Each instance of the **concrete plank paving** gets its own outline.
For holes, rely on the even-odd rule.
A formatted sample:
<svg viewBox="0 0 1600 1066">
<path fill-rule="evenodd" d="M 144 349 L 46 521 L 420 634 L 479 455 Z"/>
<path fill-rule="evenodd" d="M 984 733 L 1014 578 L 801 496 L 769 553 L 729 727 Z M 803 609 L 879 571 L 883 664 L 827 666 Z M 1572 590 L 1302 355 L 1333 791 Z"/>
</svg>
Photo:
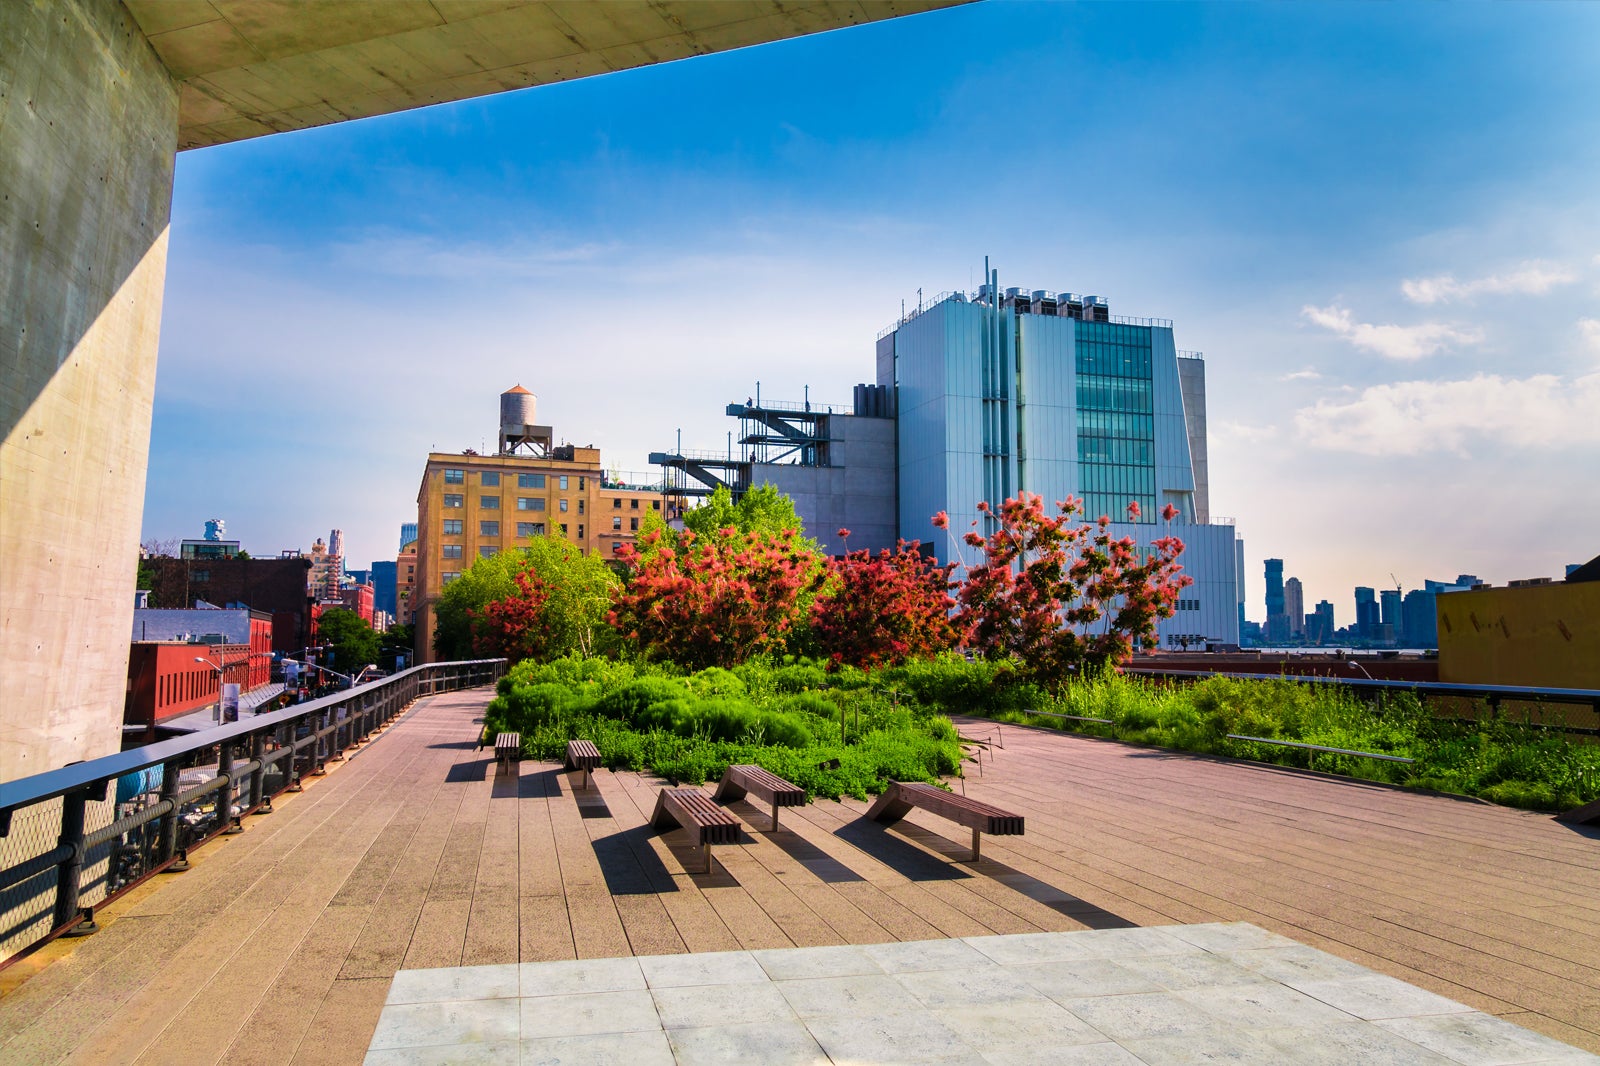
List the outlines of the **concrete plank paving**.
<svg viewBox="0 0 1600 1066">
<path fill-rule="evenodd" d="M 1155 928 L 1001 935 L 873 945 L 769 950 L 400 972 L 394 980 L 365 1059 L 366 1066 L 396 1066 L 433 1061 L 489 1061 L 516 1044 L 522 1062 L 611 1063 L 630 1057 L 689 1066 L 712 1063 L 943 1063 L 1120 1062 L 1150 1064 L 1217 1062 L 1469 1064 L 1538 1063 L 1600 1066 L 1600 1057 L 1243 922 Z M 1106 980 L 1110 969 L 1121 969 L 1133 982 Z M 1091 980 L 1080 980 L 1094 963 L 1105 968 Z"/>
<path fill-rule="evenodd" d="M 555 765 L 529 763 L 502 777 L 474 743 L 487 689 L 420 700 L 406 717 L 238 835 L 197 850 L 191 872 L 162 875 L 101 912 L 101 933 L 39 953 L 59 956 L 0 997 L 0 1062 L 268 1062 L 451 1061 L 446 1044 L 379 1047 L 395 993 L 413 973 L 564 963 L 599 999 L 569 1013 L 593 1032 L 563 1030 L 563 1010 L 518 1001 L 463 1020 L 414 1010 L 440 1033 L 467 1024 L 475 1061 L 532 1061 L 586 1055 L 654 1061 L 820 1061 L 818 1054 L 962 1061 L 1493 1061 L 1600 1050 L 1600 835 L 1525 812 L 1229 760 L 1187 756 L 1008 725 L 982 772 L 956 788 L 1027 816 L 1027 835 L 986 839 L 981 863 L 966 862 L 966 833 L 920 810 L 890 831 L 862 819 L 866 804 L 850 799 L 786 810 L 776 833 L 766 810 L 741 801 L 742 843 L 716 847 L 710 876 L 679 833 L 657 834 L 647 825 L 661 781 L 647 774 L 600 772 L 584 791 Z M 718 1002 L 691 981 L 659 999 L 650 983 L 608 987 L 629 957 L 759 960 L 773 988 L 742 999 L 740 1019 L 697 1025 Z M 983 940 L 1023 973 L 975 987 L 964 974 L 912 977 L 918 965 Z M 1209 927 L 1291 938 L 1230 946 L 1130 927 Z M 895 958 L 895 991 L 882 984 L 885 942 L 940 942 Z M 872 1016 L 867 1026 L 813 1013 L 809 997 Z M 1227 989 L 1268 984 L 1279 990 L 1243 1002 Z M 1140 952 L 1113 957 L 1118 934 L 1132 934 Z M 938 1018 L 894 1021 L 934 1006 Z M 1558 1053 L 1528 1030 L 1571 1045 Z"/>
</svg>

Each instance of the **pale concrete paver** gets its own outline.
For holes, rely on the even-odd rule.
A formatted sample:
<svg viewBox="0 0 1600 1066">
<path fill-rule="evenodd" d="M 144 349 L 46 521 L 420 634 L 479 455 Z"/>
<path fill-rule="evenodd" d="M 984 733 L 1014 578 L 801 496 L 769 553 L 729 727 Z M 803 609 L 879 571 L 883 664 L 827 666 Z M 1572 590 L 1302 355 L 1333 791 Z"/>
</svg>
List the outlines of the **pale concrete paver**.
<svg viewBox="0 0 1600 1066">
<path fill-rule="evenodd" d="M 775 834 L 763 809 L 739 802 L 744 842 L 716 848 L 712 875 L 700 875 L 681 834 L 656 834 L 646 824 L 661 782 L 647 774 L 600 772 L 586 791 L 552 765 L 525 763 L 517 776 L 494 776 L 491 754 L 473 750 L 487 690 L 432 697 L 270 816 L 247 818 L 248 832 L 197 851 L 195 867 L 108 909 L 104 929 L 0 999 L 0 1062 L 356 1062 L 367 1052 L 396 971 L 697 952 L 786 950 L 1010 934 L 1008 952 L 1042 951 L 1057 932 L 1091 929 L 1070 958 L 1004 958 L 1053 1004 L 1114 989 L 1186 1003 L 1188 993 L 1273 984 L 1295 994 L 1274 1002 L 1281 1014 L 1306 997 L 1350 1017 L 1318 1046 L 1363 1049 L 1373 1060 L 1424 1045 L 1378 1026 L 1390 1011 L 1449 1000 L 1580 1047 L 1600 1051 L 1600 842 L 1535 814 L 1248 764 L 1192 757 L 1008 725 L 983 774 L 955 787 L 1027 816 L 1027 836 L 986 840 L 982 863 L 967 863 L 965 832 L 918 811 L 891 831 L 863 821 L 864 803 L 820 801 L 788 812 Z M 749 1046 L 750 1033 L 690 1025 L 632 1043 L 639 1063 L 660 1055 L 707 1058 Z M 580 1038 L 527 1034 L 482 1045 L 487 1055 L 568 1055 Z M 1204 941 L 1206 926 L 1164 932 L 1127 927 L 1241 921 L 1270 932 L 1226 950 Z M 1128 1048 L 1105 1040 L 1055 1046 L 1050 1061 L 1130 1062 Z M 996 1031 L 1002 1004 L 977 1003 L 944 1023 L 955 1035 Z M 877 1048 L 944 1054 L 921 1037 L 882 1031 Z M 1427 1037 L 1434 1052 L 1494 1036 L 1443 1028 Z M 1159 1058 L 1202 1053 L 1147 1034 L 1139 1054 Z M 788 1028 L 773 1056 L 799 1055 L 806 1045 Z M 1250 1033 L 1251 1048 L 1276 1048 L 1282 1034 Z M 1142 945 L 1136 966 L 1115 961 L 1130 943 Z M 958 1059 L 975 1049 L 944 1044 Z"/>
<path fill-rule="evenodd" d="M 1220 1061 L 1271 1062 L 1292 1066 L 1330 1062 L 1330 1046 L 1346 1056 L 1342 1061 L 1436 1064 L 1581 1063 L 1600 1066 L 1600 1058 L 1489 1015 L 1300 947 L 1301 968 L 1350 975 L 1300 989 L 1242 970 L 1228 953 L 1283 949 L 1284 939 L 1246 923 L 984 937 L 875 945 L 648 957 L 629 962 L 525 964 L 518 998 L 503 966 L 398 974 L 372 1042 L 368 1063 L 378 1066 L 408 1048 L 422 1061 L 445 1048 L 467 1062 L 514 1038 L 546 1054 L 564 1040 L 558 1062 L 599 1066 L 636 1047 L 655 1060 L 661 1047 L 641 1034 L 663 1033 L 678 1066 L 715 1062 L 786 1063 L 953 1063 L 1120 1060 L 1153 1066 Z M 1153 962 L 1160 987 L 1143 993 L 1104 989 L 1055 999 L 1040 992 L 1024 971 L 1074 960 L 1138 969 Z M 1193 978 L 1220 969 L 1247 975 L 1247 980 L 1195 986 Z M 1359 1016 L 1381 1000 L 1386 1016 L 1376 1020 Z M 1334 1003 L 1360 1008 L 1354 1015 Z"/>
</svg>

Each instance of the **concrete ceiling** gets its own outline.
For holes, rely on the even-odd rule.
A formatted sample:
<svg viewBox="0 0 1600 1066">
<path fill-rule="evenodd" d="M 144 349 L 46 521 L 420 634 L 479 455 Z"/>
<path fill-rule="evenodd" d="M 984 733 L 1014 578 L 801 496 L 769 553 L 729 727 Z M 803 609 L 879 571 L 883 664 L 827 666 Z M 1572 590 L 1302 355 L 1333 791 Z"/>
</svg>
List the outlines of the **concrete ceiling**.
<svg viewBox="0 0 1600 1066">
<path fill-rule="evenodd" d="M 953 5 L 961 0 L 123 0 L 180 87 L 179 149 L 202 147 L 700 55 Z"/>
</svg>

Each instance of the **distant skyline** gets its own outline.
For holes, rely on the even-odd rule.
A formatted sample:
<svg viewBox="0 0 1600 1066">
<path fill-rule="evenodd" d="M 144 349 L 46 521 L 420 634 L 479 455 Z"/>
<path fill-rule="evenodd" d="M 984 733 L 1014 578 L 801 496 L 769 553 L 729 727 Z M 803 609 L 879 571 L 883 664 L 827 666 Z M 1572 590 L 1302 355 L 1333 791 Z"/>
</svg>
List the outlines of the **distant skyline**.
<svg viewBox="0 0 1600 1066">
<path fill-rule="evenodd" d="M 1600 191 L 1600 5 L 1044 5 L 987 3 L 554 86 L 180 154 L 178 161 L 144 536 L 193 537 L 215 516 L 254 554 L 272 555 L 343 528 L 352 567 L 392 558 L 429 450 L 493 447 L 498 393 L 520 382 L 560 438 L 601 447 L 608 466 L 643 471 L 650 449 L 725 446 L 724 403 L 752 394 L 840 403 L 873 374 L 873 339 L 907 300 L 974 285 L 989 254 L 1004 284 L 1101 294 L 1116 314 L 1173 318 L 1178 347 L 1207 353 L 1212 512 L 1236 517 L 1246 542 L 1249 615 L 1263 617 L 1262 558 L 1276 557 L 1347 624 L 1353 587 L 1477 574 L 1489 581 L 1550 575 L 1600 553 Z"/>
</svg>

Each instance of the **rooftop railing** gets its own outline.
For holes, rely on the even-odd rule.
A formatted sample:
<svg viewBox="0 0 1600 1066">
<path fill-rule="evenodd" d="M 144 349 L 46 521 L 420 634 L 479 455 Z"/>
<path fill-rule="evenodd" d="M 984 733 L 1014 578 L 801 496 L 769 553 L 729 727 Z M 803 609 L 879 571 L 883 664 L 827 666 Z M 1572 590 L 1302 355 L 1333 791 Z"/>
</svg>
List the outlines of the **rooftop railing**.
<svg viewBox="0 0 1600 1066">
<path fill-rule="evenodd" d="M 156 873 L 186 870 L 188 851 L 218 836 L 240 831 L 244 816 L 271 813 L 274 796 L 299 790 L 302 777 L 322 774 L 422 696 L 494 683 L 505 672 L 505 659 L 420 665 L 385 679 L 302 704 L 0 784 L 0 966 L 58 936 L 95 932 L 94 910 Z"/>
</svg>

